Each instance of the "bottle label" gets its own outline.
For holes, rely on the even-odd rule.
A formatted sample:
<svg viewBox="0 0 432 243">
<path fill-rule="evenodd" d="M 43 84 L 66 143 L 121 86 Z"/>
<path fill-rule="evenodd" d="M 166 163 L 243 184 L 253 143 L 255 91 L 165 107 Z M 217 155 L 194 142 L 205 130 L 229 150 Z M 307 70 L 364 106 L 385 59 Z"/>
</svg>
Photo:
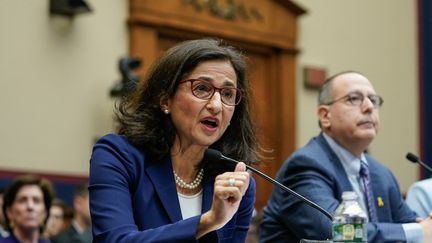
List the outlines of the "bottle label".
<svg viewBox="0 0 432 243">
<path fill-rule="evenodd" d="M 334 224 L 333 227 L 333 242 L 367 242 L 367 231 L 366 224 Z"/>
</svg>

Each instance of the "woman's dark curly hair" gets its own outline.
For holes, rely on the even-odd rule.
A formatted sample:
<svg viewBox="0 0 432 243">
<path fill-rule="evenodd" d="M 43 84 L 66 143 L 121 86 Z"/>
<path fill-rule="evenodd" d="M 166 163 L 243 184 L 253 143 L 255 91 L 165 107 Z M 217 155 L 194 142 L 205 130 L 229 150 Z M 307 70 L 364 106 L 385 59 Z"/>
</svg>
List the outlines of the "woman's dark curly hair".
<svg viewBox="0 0 432 243">
<path fill-rule="evenodd" d="M 170 117 L 162 112 L 160 105 L 160 98 L 165 97 L 173 98 L 180 81 L 187 77 L 202 62 L 214 60 L 225 60 L 231 63 L 235 71 L 237 79 L 237 88 L 244 90 L 244 95 L 240 103 L 236 107 L 229 126 L 221 138 L 209 147 L 218 150 L 226 155 L 248 163 L 257 162 L 259 157 L 256 149 L 258 144 L 255 134 L 255 128 L 250 115 L 250 96 L 251 92 L 246 73 L 246 64 L 243 55 L 233 47 L 225 44 L 222 40 L 210 39 L 201 39 L 182 42 L 168 50 L 152 67 L 145 80 L 132 95 L 123 99 L 119 104 L 116 114 L 119 125 L 118 133 L 127 137 L 130 142 L 155 157 L 162 158 L 169 155 L 170 149 L 173 145 L 176 133 L 175 128 Z M 226 170 L 230 168 L 222 168 Z"/>
<path fill-rule="evenodd" d="M 4 193 L 3 198 L 4 201 L 2 210 L 4 214 L 5 220 L 5 226 L 8 231 L 12 232 L 11 223 L 13 219 L 10 219 L 7 214 L 7 209 L 11 207 L 13 204 L 19 191 L 25 186 L 30 185 L 34 185 L 38 186 L 41 190 L 43 194 L 43 200 L 46 212 L 47 213 L 42 225 L 40 227 L 40 232 L 42 232 L 48 219 L 49 215 L 49 210 L 51 206 L 54 195 L 54 190 L 51 182 L 45 178 L 34 175 L 25 175 L 19 176 L 13 180 L 13 181 L 7 188 Z"/>
</svg>

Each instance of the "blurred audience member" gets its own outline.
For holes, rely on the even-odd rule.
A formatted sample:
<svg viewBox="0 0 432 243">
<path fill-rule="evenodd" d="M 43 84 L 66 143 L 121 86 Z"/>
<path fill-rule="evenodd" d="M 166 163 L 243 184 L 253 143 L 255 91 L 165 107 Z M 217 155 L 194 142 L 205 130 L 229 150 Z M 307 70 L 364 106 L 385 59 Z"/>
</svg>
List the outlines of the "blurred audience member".
<svg viewBox="0 0 432 243">
<path fill-rule="evenodd" d="M 252 219 L 247 235 L 245 243 L 258 243 L 259 241 L 259 226 L 261 222 L 262 216 L 262 214 L 257 212 L 255 209 L 253 215 Z"/>
<path fill-rule="evenodd" d="M 67 210 L 67 206 L 65 202 L 64 202 L 60 199 L 54 199 L 52 203 L 51 207 L 49 211 L 50 212 L 43 236 L 44 239 L 49 239 L 57 235 L 67 228 L 65 228 L 65 211 Z"/>
<path fill-rule="evenodd" d="M 91 224 L 89 205 L 89 201 L 88 184 L 86 183 L 78 186 L 75 192 L 73 203 L 74 211 L 74 216 L 70 227 L 63 232 L 56 236 L 50 239 L 52 243 L 92 243 Z"/>
<path fill-rule="evenodd" d="M 64 213 L 64 229 L 67 229 L 71 227 L 74 216 L 74 208 L 68 205 L 65 210 Z"/>
<path fill-rule="evenodd" d="M 0 238 L 5 238 L 9 236 L 9 232 L 5 229 L 5 220 L 4 215 L 2 210 L 0 210 L 0 233 Z M 0 209 L 3 207 L 3 202 L 4 188 L 0 188 Z"/>
<path fill-rule="evenodd" d="M 422 180 L 413 184 L 409 189 L 407 195 L 406 202 L 411 209 L 416 212 L 419 216 L 423 218 L 427 218 L 428 216 L 432 216 L 432 178 L 428 179 Z"/>
<path fill-rule="evenodd" d="M 49 210 L 54 195 L 54 191 L 52 185 L 47 179 L 32 175 L 24 175 L 16 178 L 6 190 L 4 194 L 4 203 L 2 208 L 4 213 L 6 226 L 10 233 L 11 233 L 9 237 L 0 240 L 1 243 L 16 243 L 33 242 L 43 243 L 48 242 L 42 239 L 42 233 L 49 214 L 48 208 Z"/>
</svg>

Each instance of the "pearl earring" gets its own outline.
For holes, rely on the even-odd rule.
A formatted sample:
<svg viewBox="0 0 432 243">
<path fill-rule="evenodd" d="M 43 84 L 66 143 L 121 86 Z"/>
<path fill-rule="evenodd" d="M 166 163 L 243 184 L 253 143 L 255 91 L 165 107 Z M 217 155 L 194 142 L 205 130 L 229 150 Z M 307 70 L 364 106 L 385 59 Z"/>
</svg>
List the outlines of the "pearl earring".
<svg viewBox="0 0 432 243">
<path fill-rule="evenodd" d="M 168 115 L 170 113 L 168 109 L 164 109 L 163 112 Z"/>
</svg>

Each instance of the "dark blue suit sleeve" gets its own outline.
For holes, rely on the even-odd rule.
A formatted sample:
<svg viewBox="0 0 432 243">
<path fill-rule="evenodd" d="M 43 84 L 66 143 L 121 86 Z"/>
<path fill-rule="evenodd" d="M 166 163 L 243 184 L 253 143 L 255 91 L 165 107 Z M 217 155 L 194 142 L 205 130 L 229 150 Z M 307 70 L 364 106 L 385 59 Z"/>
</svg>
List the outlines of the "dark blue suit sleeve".
<svg viewBox="0 0 432 243">
<path fill-rule="evenodd" d="M 325 215 L 294 197 L 287 192 L 275 187 L 272 196 L 264 211 L 263 225 L 262 229 L 263 233 L 261 242 L 299 242 L 301 238 L 312 239 L 332 239 L 331 222 Z M 277 180 L 286 186 L 314 202 L 332 214 L 340 202 L 335 198 L 333 190 L 334 181 L 323 172 L 323 168 L 315 161 L 307 157 L 298 157 L 283 165 L 277 176 Z"/>
<path fill-rule="evenodd" d="M 90 179 L 89 183 L 90 199 L 90 204 L 92 219 L 92 227 L 94 238 L 94 242 L 153 242 L 184 241 L 195 242 L 196 234 L 197 227 L 200 217 L 198 216 L 171 224 L 167 224 L 156 228 L 139 231 L 135 223 L 132 202 L 131 189 L 137 176 L 134 165 L 130 160 L 128 145 L 118 136 L 109 136 L 102 139 L 95 145 L 92 156 L 90 166 Z M 150 220 L 159 220 L 157 219 L 147 219 Z"/>
</svg>

